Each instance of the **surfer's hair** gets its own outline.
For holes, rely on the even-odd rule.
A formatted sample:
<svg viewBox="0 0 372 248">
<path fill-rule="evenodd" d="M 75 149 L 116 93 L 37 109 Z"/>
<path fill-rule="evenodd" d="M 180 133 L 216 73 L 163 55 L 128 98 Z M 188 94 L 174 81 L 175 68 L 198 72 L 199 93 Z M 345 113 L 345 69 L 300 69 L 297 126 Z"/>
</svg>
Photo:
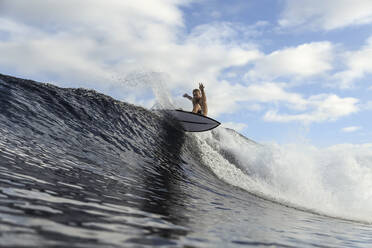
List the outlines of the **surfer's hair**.
<svg viewBox="0 0 372 248">
<path fill-rule="evenodd" d="M 195 89 L 191 92 L 195 93 L 193 92 L 200 92 L 200 90 L 198 89 Z"/>
</svg>

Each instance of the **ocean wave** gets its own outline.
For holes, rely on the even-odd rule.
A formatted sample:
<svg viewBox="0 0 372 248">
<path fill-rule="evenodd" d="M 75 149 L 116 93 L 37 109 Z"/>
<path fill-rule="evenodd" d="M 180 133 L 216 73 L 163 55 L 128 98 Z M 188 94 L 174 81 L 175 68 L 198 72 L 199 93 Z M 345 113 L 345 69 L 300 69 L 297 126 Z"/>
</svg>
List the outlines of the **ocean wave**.
<svg viewBox="0 0 372 248">
<path fill-rule="evenodd" d="M 309 212 L 344 219 L 371 223 L 372 195 L 370 190 L 372 182 L 372 145 L 339 145 L 322 149 L 306 144 L 259 144 L 230 129 L 220 127 L 210 132 L 194 134 L 183 132 L 179 124 L 163 115 L 161 110 L 150 110 L 116 100 L 92 90 L 80 89 L 66 89 L 0 74 L 0 214 L 1 230 L 9 232 L 9 238 L 1 244 L 14 247 L 28 242 L 31 246 L 66 245 L 83 243 L 80 247 L 120 246 L 124 243 L 136 245 L 149 245 L 160 244 L 168 246 L 189 244 L 201 246 L 207 242 L 216 242 L 217 237 L 194 238 L 186 239 L 187 235 L 202 230 L 203 222 L 213 225 L 214 215 L 224 220 L 219 211 L 241 211 L 247 201 L 257 203 L 261 201 L 275 203 L 270 207 L 274 213 L 283 205 Z"/>
</svg>

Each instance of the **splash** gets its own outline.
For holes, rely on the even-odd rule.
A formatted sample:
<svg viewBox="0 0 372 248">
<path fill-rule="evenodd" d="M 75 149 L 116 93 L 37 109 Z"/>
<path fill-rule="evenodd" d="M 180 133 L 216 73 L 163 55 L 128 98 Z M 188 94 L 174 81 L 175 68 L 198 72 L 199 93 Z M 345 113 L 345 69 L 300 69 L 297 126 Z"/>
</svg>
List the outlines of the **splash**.
<svg viewBox="0 0 372 248">
<path fill-rule="evenodd" d="M 121 83 L 125 86 L 126 89 L 130 89 L 132 94 L 134 93 L 138 96 L 139 92 L 143 93 L 146 92 L 150 89 L 155 99 L 152 104 L 151 109 L 171 109 L 175 108 L 174 103 L 172 99 L 170 91 L 167 86 L 167 82 L 169 82 L 169 77 L 165 73 L 153 72 L 138 71 L 136 72 L 132 72 L 122 79 L 120 79 Z M 150 97 L 145 94 L 145 98 Z"/>
<path fill-rule="evenodd" d="M 219 128 L 212 132 L 194 135 L 202 154 L 203 162 L 221 179 L 230 184 L 241 188 L 261 197 L 286 205 L 324 215 L 371 223 L 372 218 L 372 144 L 355 145 L 349 144 L 342 144 L 322 149 L 306 144 L 294 144 L 280 145 L 275 143 L 260 145 L 253 142 L 231 130 Z"/>
</svg>

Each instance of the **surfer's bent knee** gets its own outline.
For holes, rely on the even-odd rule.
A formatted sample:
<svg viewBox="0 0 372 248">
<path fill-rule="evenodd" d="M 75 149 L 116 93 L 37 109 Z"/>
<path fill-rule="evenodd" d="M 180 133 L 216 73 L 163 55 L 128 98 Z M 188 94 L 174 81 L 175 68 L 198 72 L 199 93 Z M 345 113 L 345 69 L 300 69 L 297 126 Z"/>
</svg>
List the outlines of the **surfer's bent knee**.
<svg viewBox="0 0 372 248">
<path fill-rule="evenodd" d="M 200 113 L 198 112 L 202 111 L 202 109 L 200 105 L 199 104 L 195 104 L 192 112 L 195 113 Z"/>
</svg>

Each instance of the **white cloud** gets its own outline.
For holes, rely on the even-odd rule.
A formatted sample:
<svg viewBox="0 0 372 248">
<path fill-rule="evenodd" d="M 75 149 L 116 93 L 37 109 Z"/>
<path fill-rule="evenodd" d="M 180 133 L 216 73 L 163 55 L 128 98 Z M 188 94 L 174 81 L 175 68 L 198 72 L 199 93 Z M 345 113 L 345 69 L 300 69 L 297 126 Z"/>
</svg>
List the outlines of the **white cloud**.
<svg viewBox="0 0 372 248">
<path fill-rule="evenodd" d="M 265 113 L 264 119 L 267 121 L 280 122 L 286 122 L 297 121 L 309 124 L 309 123 L 316 122 L 334 121 L 342 117 L 358 112 L 359 110 L 358 105 L 357 107 L 358 100 L 354 98 L 341 98 L 336 95 L 320 94 L 322 95 L 318 95 L 312 96 L 307 99 L 305 104 L 306 108 L 306 112 L 295 114 L 278 114 L 278 112 L 274 110 L 271 110 Z"/>
<path fill-rule="evenodd" d="M 236 131 L 240 132 L 248 126 L 248 125 L 244 123 L 230 122 L 224 122 L 222 125 L 222 126 L 227 128 L 234 129 Z"/>
<path fill-rule="evenodd" d="M 247 77 L 254 78 L 262 78 L 271 80 L 282 76 L 302 78 L 322 74 L 332 69 L 333 51 L 333 45 L 329 42 L 314 42 L 312 43 L 303 44 L 296 47 L 285 48 L 271 53 L 258 59 L 253 69 L 246 74 Z"/>
<path fill-rule="evenodd" d="M 359 126 L 349 126 L 351 127 L 346 127 L 341 129 L 342 132 L 346 132 L 349 133 L 357 131 L 361 129 L 361 127 Z"/>
<path fill-rule="evenodd" d="M 207 99 L 209 95 L 214 96 L 208 100 L 208 104 L 214 107 L 209 110 L 212 115 L 217 115 L 223 113 L 233 113 L 243 105 L 253 108 L 253 111 L 257 111 L 257 103 L 281 103 L 288 104 L 294 108 L 302 110 L 306 103 L 300 94 L 287 92 L 284 89 L 287 84 L 274 83 L 266 82 L 268 83 L 253 84 L 246 86 L 238 84 L 232 85 L 225 81 L 223 81 L 214 87 L 205 90 L 207 91 Z"/>
<path fill-rule="evenodd" d="M 328 1 L 320 0 L 286 0 L 286 6 L 279 21 L 279 25 L 283 27 L 292 27 L 296 26 L 301 27 L 308 27 L 316 29 L 330 30 L 354 25 L 371 24 L 372 22 L 372 2 L 369 0 L 326 0 Z"/>
<path fill-rule="evenodd" d="M 221 82 L 219 86 L 206 92 L 215 96 L 207 103 L 214 107 L 210 111 L 212 115 L 217 115 L 221 113 L 233 113 L 243 105 L 246 106 L 261 104 L 261 109 L 268 109 L 262 118 L 266 121 L 277 122 L 289 122 L 296 121 L 309 124 L 309 123 L 320 122 L 334 121 L 346 116 L 350 115 L 359 111 L 358 99 L 349 97 L 343 98 L 333 94 L 324 94 L 314 95 L 306 98 L 300 94 L 286 91 L 287 84 L 281 83 L 269 83 L 254 84 L 246 86 L 240 85 L 230 85 L 226 82 Z M 281 112 L 286 111 L 283 113 L 279 113 L 278 109 L 281 109 Z"/>
<path fill-rule="evenodd" d="M 371 61 L 372 53 L 372 35 L 367 41 L 365 46 L 364 46 L 359 50 L 355 51 L 351 51 L 345 52 L 344 57 L 345 62 L 347 69 L 339 72 L 334 75 L 334 79 L 336 80 L 336 84 L 342 89 L 349 88 L 353 87 L 356 80 L 362 78 L 366 75 L 372 73 L 372 65 Z"/>
<path fill-rule="evenodd" d="M 129 26 L 142 25 L 146 19 L 169 25 L 182 25 L 182 14 L 176 7 L 191 1 L 183 0 L 176 0 L 172 1 L 166 0 L 154 0 L 150 2 L 145 0 L 129 0 L 125 1 L 113 0 L 108 0 L 103 2 L 98 0 L 82 1 L 67 0 L 63 1 L 54 0 L 46 2 L 42 0 L 34 0 L 31 2 L 27 0 L 20 0 L 16 1 L 4 0 L 0 3 L 0 12 L 3 17 L 8 17 L 28 23 L 30 25 L 43 28 L 49 30 L 54 27 L 59 28 L 80 29 L 82 24 L 88 27 L 95 28 L 93 24 L 101 24 L 103 29 L 108 26 L 113 27 L 117 25 L 122 25 L 125 29 L 130 22 Z M 139 19 L 131 19 L 136 16 Z M 72 25 L 73 24 L 78 24 L 78 26 Z"/>
<path fill-rule="evenodd" d="M 21 1 L 3 0 L 0 4 L 0 32 L 7 33 L 7 39 L 0 39 L 0 65 L 11 69 L 19 74 L 37 79 L 54 77 L 53 81 L 77 83 L 77 85 L 102 90 L 106 93 L 116 87 L 123 87 L 115 80 L 133 71 L 155 71 L 168 74 L 171 87 L 192 88 L 197 81 L 204 81 L 207 87 L 216 85 L 219 74 L 224 68 L 244 65 L 260 55 L 259 51 L 250 44 L 235 43 L 234 37 L 241 35 L 241 27 L 237 30 L 233 25 L 218 23 L 196 27 L 191 33 L 185 33 L 182 13 L 178 6 L 191 2 L 184 0 L 173 1 L 165 0 L 146 1 L 142 0 L 110 0 L 106 1 L 94 0 L 77 2 L 72 0 L 58 1 Z"/>
<path fill-rule="evenodd" d="M 2 18 L 0 22 L 0 30 L 9 35 L 8 39 L 0 40 L 0 64 L 12 69 L 22 75 L 39 78 L 57 77 L 57 80 L 74 82 L 89 81 L 96 88 L 102 88 L 112 82 L 112 76 L 119 71 L 124 73 L 142 64 L 142 58 L 151 56 L 152 48 L 175 39 L 174 34 L 176 28 L 182 25 L 182 13 L 176 8 L 180 1 L 171 4 L 166 1 L 152 1 L 141 4 L 136 1 L 125 1 L 109 0 L 104 2 L 97 0 L 76 2 L 71 0 L 61 1 L 13 1 L 5 0 L 0 2 L 0 11 Z"/>
</svg>

